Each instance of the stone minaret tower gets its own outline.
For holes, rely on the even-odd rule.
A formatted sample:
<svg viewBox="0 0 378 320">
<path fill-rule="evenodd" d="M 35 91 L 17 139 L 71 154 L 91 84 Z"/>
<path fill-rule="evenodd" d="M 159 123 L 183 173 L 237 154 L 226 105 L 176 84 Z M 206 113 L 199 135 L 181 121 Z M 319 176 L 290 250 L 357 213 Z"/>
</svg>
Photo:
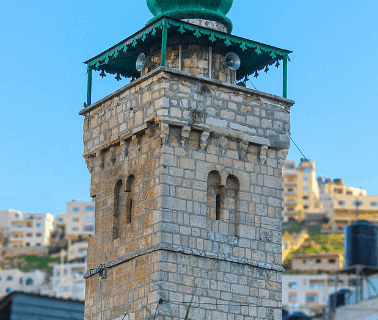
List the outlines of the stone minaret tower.
<svg viewBox="0 0 378 320">
<path fill-rule="evenodd" d="M 289 109 L 294 102 L 286 98 L 286 68 L 289 51 L 231 35 L 232 23 L 225 15 L 231 7 L 232 0 L 205 1 L 201 0 L 147 0 L 147 4 L 154 17 L 144 28 L 102 53 L 87 61 L 88 71 L 88 93 L 86 107 L 79 113 L 84 116 L 84 154 L 91 176 L 91 195 L 96 200 L 96 230 L 89 242 L 86 283 L 85 320 L 114 319 L 171 319 L 242 320 L 281 319 L 281 192 L 281 169 L 289 147 Z M 283 64 L 283 97 L 246 88 L 242 79 Z M 91 103 L 92 70 L 102 75 L 133 78 L 130 83 L 95 103 Z M 139 68 L 134 67 L 138 56 Z M 103 265 L 107 267 L 100 277 Z M 238 56 L 241 64 L 238 70 Z"/>
</svg>

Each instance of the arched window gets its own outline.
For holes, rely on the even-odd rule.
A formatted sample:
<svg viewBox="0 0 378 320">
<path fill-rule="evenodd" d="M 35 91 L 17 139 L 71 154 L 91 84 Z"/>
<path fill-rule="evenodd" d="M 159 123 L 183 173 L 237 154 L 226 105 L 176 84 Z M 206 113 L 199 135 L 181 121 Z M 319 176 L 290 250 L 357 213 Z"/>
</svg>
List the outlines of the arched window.
<svg viewBox="0 0 378 320">
<path fill-rule="evenodd" d="M 226 182 L 225 190 L 224 205 L 223 214 L 224 220 L 229 222 L 229 227 L 228 229 L 229 235 L 236 235 L 237 222 L 238 200 L 239 182 L 237 178 L 232 175 L 228 175 Z"/>
<path fill-rule="evenodd" d="M 33 285 L 34 282 L 32 278 L 28 278 L 26 281 L 26 285 L 29 285 L 27 286 L 32 285 Z"/>
<path fill-rule="evenodd" d="M 207 184 L 207 214 L 208 228 L 212 228 L 211 225 L 211 221 L 217 220 L 221 220 L 222 218 L 223 193 L 223 189 L 220 185 L 221 181 L 221 177 L 217 171 L 211 171 L 209 174 Z"/>
<path fill-rule="evenodd" d="M 122 226 L 125 224 L 121 222 L 125 219 L 126 203 L 126 194 L 125 194 L 122 180 L 118 180 L 115 187 L 115 204 L 113 220 L 113 230 L 114 238 L 120 238 L 122 234 Z"/>
<path fill-rule="evenodd" d="M 126 223 L 130 223 L 132 222 L 133 210 L 134 204 L 135 206 L 134 199 L 134 195 L 135 179 L 134 175 L 130 175 L 127 180 L 126 187 Z"/>
</svg>

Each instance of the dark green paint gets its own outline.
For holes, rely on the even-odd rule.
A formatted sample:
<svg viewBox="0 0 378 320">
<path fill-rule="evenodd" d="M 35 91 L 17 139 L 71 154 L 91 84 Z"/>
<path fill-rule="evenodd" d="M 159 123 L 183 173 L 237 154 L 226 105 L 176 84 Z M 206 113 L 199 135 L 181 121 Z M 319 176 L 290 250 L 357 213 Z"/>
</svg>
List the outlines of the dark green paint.
<svg viewBox="0 0 378 320">
<path fill-rule="evenodd" d="M 87 106 L 91 105 L 91 100 L 92 82 L 92 68 L 88 67 L 87 72 Z"/>
<path fill-rule="evenodd" d="M 283 97 L 286 98 L 287 98 L 287 64 L 288 60 L 286 56 L 283 60 Z"/>
<path fill-rule="evenodd" d="M 156 21 L 162 16 L 169 16 L 177 19 L 190 18 L 198 19 L 200 18 L 210 20 L 217 21 L 223 24 L 227 27 L 228 32 L 232 31 L 232 21 L 226 17 L 226 15 L 232 7 L 233 0 L 147 0 L 147 5 L 150 11 L 155 17 L 149 21 Z"/>
<path fill-rule="evenodd" d="M 167 30 L 167 26 L 168 22 L 166 21 L 164 21 L 162 32 L 162 39 L 161 56 L 161 66 L 164 66 L 165 68 L 166 62 L 166 55 L 167 39 L 167 35 L 168 31 Z"/>
</svg>

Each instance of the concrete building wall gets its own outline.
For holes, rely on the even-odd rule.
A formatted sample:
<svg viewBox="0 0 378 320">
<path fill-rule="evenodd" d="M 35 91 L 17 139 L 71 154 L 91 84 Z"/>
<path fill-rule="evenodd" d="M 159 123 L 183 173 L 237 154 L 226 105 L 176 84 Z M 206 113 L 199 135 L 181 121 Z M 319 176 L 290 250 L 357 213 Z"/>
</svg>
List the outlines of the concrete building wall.
<svg viewBox="0 0 378 320">
<path fill-rule="evenodd" d="M 292 270 L 309 271 L 336 271 L 342 268 L 344 259 L 342 255 L 337 253 L 325 253 L 321 254 L 292 255 Z"/>
<path fill-rule="evenodd" d="M 54 226 L 54 217 L 49 213 L 44 214 L 36 213 L 24 213 L 22 220 L 13 220 L 11 226 L 10 247 L 28 247 L 47 246 L 50 242 L 50 234 L 53 230 Z"/>
<path fill-rule="evenodd" d="M 335 276 L 323 274 L 324 275 L 302 274 L 294 275 L 284 274 L 282 277 L 282 290 L 283 294 L 282 299 L 282 306 L 292 312 L 296 311 L 300 311 L 304 312 L 308 315 L 313 315 L 321 312 L 328 307 L 328 299 L 329 295 L 341 289 L 348 289 L 352 291 L 354 288 L 354 277 L 348 276 L 339 276 L 339 282 L 337 288 L 336 285 Z"/>
<path fill-rule="evenodd" d="M 377 308 L 378 302 L 378 297 L 374 297 L 374 298 L 362 301 L 355 304 L 351 305 L 342 306 L 337 308 L 333 319 L 336 320 L 374 320 L 378 319 L 378 312 Z"/>
<path fill-rule="evenodd" d="M 294 160 L 285 161 L 282 174 L 283 180 L 283 218 L 286 222 L 289 218 L 294 218 L 298 220 L 303 220 L 307 213 L 314 213 L 319 211 L 319 191 L 316 178 L 315 164 L 313 161 L 303 158 L 297 167 Z"/>
<path fill-rule="evenodd" d="M 81 242 L 69 243 L 67 253 L 67 260 L 70 261 L 84 259 L 87 257 L 88 241 L 79 241 Z"/>
<path fill-rule="evenodd" d="M 19 211 L 12 209 L 9 209 L 5 210 L 0 210 L 0 227 L 3 231 L 5 235 L 9 236 L 12 223 L 12 221 L 16 220 L 20 220 L 22 217 L 22 213 Z"/>
<path fill-rule="evenodd" d="M 95 203 L 91 201 L 77 201 L 73 200 L 73 201 L 67 203 L 66 213 L 65 217 L 66 223 L 66 234 L 74 236 L 83 235 L 93 235 L 95 231 L 94 229 L 95 223 Z"/>
<path fill-rule="evenodd" d="M 104 262 L 110 269 L 104 282 L 104 318 L 114 319 L 129 311 L 141 320 L 153 313 L 160 298 L 164 301 L 158 310 L 159 317 L 166 319 L 184 319 L 189 300 L 197 301 L 189 316 L 198 319 L 227 319 L 231 313 L 239 319 L 279 319 L 281 312 L 281 170 L 289 144 L 289 115 L 285 108 L 291 105 L 292 101 L 232 85 L 164 68 L 159 68 L 84 110 L 84 153 L 91 176 L 91 196 L 96 197 L 96 234 L 89 240 L 88 257 L 88 268 L 94 268 Z M 99 278 L 89 270 L 86 275 L 86 320 L 99 316 Z"/>
</svg>

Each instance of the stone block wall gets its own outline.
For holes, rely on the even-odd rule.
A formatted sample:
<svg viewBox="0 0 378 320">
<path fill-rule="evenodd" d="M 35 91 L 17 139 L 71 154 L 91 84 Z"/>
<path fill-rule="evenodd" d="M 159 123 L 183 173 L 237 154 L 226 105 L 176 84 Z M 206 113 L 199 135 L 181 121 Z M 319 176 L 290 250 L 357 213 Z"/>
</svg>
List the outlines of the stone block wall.
<svg viewBox="0 0 378 320">
<path fill-rule="evenodd" d="M 110 268 L 103 286 L 105 319 L 121 319 L 126 311 L 138 319 L 174 319 L 184 319 L 188 304 L 193 299 L 189 319 L 280 319 L 281 295 L 281 170 L 289 144 L 289 109 L 293 101 L 214 80 L 166 68 L 158 68 L 105 98 L 81 111 L 84 116 L 84 154 L 91 176 L 91 196 L 96 197 L 96 234 L 90 239 L 88 249 L 88 270 L 104 263 Z M 85 320 L 100 319 L 99 278 L 89 270 L 86 274 L 87 282 Z"/>
</svg>

